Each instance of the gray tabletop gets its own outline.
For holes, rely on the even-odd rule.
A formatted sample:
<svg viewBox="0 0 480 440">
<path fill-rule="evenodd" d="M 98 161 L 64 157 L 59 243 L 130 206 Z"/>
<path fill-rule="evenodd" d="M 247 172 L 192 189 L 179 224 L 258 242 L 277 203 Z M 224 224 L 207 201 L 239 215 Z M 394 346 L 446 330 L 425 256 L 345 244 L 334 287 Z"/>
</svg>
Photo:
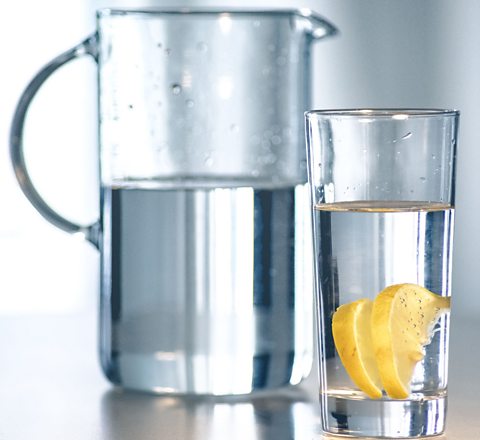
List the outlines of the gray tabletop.
<svg viewBox="0 0 480 440">
<path fill-rule="evenodd" d="M 96 355 L 96 320 L 94 310 L 70 316 L 16 317 L 0 319 L 0 439 L 17 440 L 34 439 L 131 440 L 167 439 L 210 440 L 321 439 L 318 405 L 316 400 L 317 382 L 314 374 L 299 388 L 253 398 L 191 398 L 163 397 L 123 391 L 110 386 L 101 374 Z M 480 434 L 480 384 L 478 380 L 480 356 L 476 335 L 480 334 L 480 322 L 458 317 L 452 323 L 447 433 L 444 438 L 451 440 L 479 440 Z"/>
</svg>

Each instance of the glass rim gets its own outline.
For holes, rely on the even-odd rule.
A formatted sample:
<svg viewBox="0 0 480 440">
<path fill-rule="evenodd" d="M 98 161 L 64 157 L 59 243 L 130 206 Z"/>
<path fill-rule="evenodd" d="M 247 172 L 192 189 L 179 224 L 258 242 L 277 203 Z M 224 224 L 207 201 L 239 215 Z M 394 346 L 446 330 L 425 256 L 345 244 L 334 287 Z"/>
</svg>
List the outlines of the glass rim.
<svg viewBox="0 0 480 440">
<path fill-rule="evenodd" d="M 359 118 L 359 117 L 391 119 L 398 120 L 404 120 L 410 118 L 435 117 L 456 116 L 460 116 L 460 111 L 455 109 L 427 108 L 354 108 L 350 109 L 324 109 L 312 110 L 305 112 L 305 119 L 326 118 L 334 117 L 341 118 Z"/>
<path fill-rule="evenodd" d="M 140 15 L 147 14 L 185 15 L 213 15 L 213 16 L 225 14 L 244 15 L 273 15 L 295 15 L 306 18 L 311 18 L 324 20 L 319 14 L 308 8 L 261 8 L 257 9 L 251 8 L 243 8 L 227 7 L 223 8 L 217 7 L 167 7 L 163 8 L 155 7 L 125 8 L 114 8 L 106 7 L 97 9 L 96 14 L 101 17 L 106 17 L 116 15 Z"/>
</svg>

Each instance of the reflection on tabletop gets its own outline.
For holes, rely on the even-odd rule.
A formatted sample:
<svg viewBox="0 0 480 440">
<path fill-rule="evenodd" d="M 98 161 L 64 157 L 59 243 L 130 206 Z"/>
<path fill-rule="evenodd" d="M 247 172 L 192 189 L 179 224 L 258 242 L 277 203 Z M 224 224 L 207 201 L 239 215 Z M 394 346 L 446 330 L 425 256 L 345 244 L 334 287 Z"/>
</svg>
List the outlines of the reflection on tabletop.
<svg viewBox="0 0 480 440">
<path fill-rule="evenodd" d="M 178 439 L 197 439 L 224 440 L 227 435 L 230 440 L 238 439 L 257 440 L 271 439 L 280 440 L 284 439 L 309 440 L 313 438 L 319 438 L 316 408 L 311 402 L 306 393 L 300 389 L 290 390 L 253 397 L 193 397 L 159 396 L 123 391 L 119 389 L 110 389 L 103 395 L 101 406 L 104 438 L 120 440 L 125 438 L 135 438 L 140 430 L 146 434 L 161 433 L 161 438 Z"/>
</svg>

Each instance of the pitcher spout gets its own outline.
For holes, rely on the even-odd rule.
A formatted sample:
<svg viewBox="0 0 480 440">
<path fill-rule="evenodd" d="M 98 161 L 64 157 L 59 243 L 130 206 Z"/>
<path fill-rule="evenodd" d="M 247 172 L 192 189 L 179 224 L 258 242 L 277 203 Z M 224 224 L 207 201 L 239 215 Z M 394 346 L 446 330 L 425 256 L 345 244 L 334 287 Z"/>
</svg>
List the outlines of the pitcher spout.
<svg viewBox="0 0 480 440">
<path fill-rule="evenodd" d="M 331 23 L 316 13 L 311 10 L 307 8 L 303 8 L 296 11 L 296 19 L 297 25 L 303 31 L 307 34 L 311 36 L 314 40 L 318 40 L 338 34 L 338 29 Z"/>
</svg>

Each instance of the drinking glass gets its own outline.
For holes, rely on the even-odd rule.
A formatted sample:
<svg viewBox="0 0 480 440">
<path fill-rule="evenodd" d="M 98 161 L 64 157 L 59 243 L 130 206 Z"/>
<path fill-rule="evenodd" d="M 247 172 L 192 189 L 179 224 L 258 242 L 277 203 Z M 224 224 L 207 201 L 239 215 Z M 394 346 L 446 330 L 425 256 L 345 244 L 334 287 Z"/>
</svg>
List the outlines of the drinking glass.
<svg viewBox="0 0 480 440">
<path fill-rule="evenodd" d="M 446 411 L 448 347 L 454 213 L 456 142 L 459 111 L 431 109 L 359 109 L 312 111 L 306 113 L 309 179 L 313 205 L 315 275 L 319 340 L 320 393 L 322 428 L 328 433 L 359 437 L 406 438 L 441 434 L 444 430 Z"/>
</svg>

